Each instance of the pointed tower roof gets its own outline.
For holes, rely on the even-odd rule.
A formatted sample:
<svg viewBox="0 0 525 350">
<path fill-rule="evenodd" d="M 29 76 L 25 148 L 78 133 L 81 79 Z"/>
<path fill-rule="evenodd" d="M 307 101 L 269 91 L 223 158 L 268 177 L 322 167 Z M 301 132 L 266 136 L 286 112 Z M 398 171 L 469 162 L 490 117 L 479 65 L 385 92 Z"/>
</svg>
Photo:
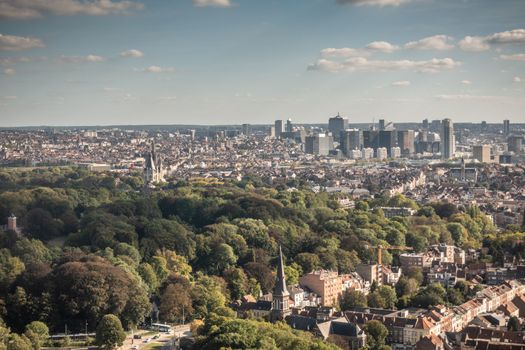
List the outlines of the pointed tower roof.
<svg viewBox="0 0 525 350">
<path fill-rule="evenodd" d="M 279 256 L 277 274 L 276 279 L 276 283 L 274 288 L 273 295 L 281 295 L 281 296 L 285 295 L 289 295 L 286 284 L 286 280 L 284 270 L 284 266 L 281 246 L 279 246 Z"/>
</svg>

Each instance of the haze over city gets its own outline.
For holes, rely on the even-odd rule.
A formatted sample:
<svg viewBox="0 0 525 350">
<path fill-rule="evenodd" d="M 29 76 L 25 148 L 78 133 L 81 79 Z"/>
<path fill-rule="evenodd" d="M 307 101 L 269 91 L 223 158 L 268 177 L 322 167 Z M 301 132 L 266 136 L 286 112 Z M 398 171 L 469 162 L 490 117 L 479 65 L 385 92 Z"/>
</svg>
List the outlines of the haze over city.
<svg viewBox="0 0 525 350">
<path fill-rule="evenodd" d="M 524 122 L 525 46 L 525 2 L 520 0 L 439 0 L 307 0 L 289 1 L 207 0 L 89 1 L 62 0 L 34 1 L 0 0 L 0 126 L 150 124 L 269 124 L 275 119 L 292 118 L 299 123 L 320 123 L 339 113 L 354 122 L 365 123 L 384 118 L 398 123 L 450 117 L 458 122 L 477 122 L 500 123 L 504 119 Z"/>
</svg>

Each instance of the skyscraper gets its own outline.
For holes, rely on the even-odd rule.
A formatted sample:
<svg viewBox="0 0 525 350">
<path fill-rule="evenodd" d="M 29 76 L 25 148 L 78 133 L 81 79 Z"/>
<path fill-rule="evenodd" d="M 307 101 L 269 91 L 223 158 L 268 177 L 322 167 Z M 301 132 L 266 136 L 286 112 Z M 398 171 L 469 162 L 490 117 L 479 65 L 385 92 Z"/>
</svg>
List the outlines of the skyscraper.
<svg viewBox="0 0 525 350">
<path fill-rule="evenodd" d="M 249 124 L 242 124 L 242 131 L 243 135 L 248 136 L 250 135 L 252 131 L 251 130 L 251 125 Z"/>
<path fill-rule="evenodd" d="M 389 156 L 391 155 L 391 150 L 392 148 L 397 146 L 398 145 L 397 132 L 394 130 L 380 130 L 379 133 L 379 140 L 377 148 L 386 148 Z"/>
<path fill-rule="evenodd" d="M 323 134 L 314 135 L 306 136 L 305 141 L 305 153 L 319 155 L 324 156 L 328 155 L 333 148 L 333 137 Z"/>
<path fill-rule="evenodd" d="M 286 132 L 289 133 L 293 132 L 293 127 L 291 118 L 290 117 L 287 121 L 286 126 Z"/>
<path fill-rule="evenodd" d="M 508 139 L 508 151 L 517 153 L 521 153 L 521 152 L 523 145 L 523 138 L 520 136 L 510 136 Z"/>
<path fill-rule="evenodd" d="M 397 143 L 401 150 L 401 154 L 406 155 L 410 155 L 414 153 L 415 152 L 415 148 L 414 144 L 415 140 L 415 134 L 414 130 L 399 130 L 397 136 Z"/>
<path fill-rule="evenodd" d="M 510 133 L 510 121 L 508 120 L 504 120 L 503 123 L 503 132 L 505 135 L 509 135 Z"/>
<path fill-rule="evenodd" d="M 283 120 L 275 120 L 275 136 L 276 138 L 280 138 L 281 137 L 281 133 L 284 131 L 284 127 Z"/>
<path fill-rule="evenodd" d="M 449 159 L 454 156 L 455 150 L 455 140 L 454 133 L 453 124 L 452 120 L 447 118 L 442 120 L 441 146 L 441 157 L 444 159 Z"/>
<path fill-rule="evenodd" d="M 357 129 L 347 129 L 340 132 L 340 147 L 342 151 L 347 157 L 351 157 L 353 150 L 360 150 L 363 146 L 363 134 L 361 130 Z"/>
<path fill-rule="evenodd" d="M 339 114 L 335 117 L 329 118 L 328 128 L 331 133 L 336 141 L 340 141 L 341 132 L 347 129 L 348 129 L 348 120 L 349 119 L 341 117 Z"/>
<path fill-rule="evenodd" d="M 380 119 L 379 122 L 379 130 L 385 130 L 385 121 L 384 119 Z"/>
<path fill-rule="evenodd" d="M 486 121 L 482 121 L 481 124 L 481 131 L 483 132 L 487 131 L 488 128 L 487 123 Z"/>
</svg>

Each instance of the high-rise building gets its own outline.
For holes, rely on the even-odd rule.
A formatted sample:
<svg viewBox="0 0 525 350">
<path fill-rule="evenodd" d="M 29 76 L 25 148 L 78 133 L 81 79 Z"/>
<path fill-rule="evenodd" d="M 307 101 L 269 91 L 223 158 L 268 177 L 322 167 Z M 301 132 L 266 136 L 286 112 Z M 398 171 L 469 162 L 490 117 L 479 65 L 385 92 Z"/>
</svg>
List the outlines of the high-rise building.
<svg viewBox="0 0 525 350">
<path fill-rule="evenodd" d="M 440 120 L 432 120 L 430 126 L 430 131 L 437 132 L 441 132 L 442 126 L 442 121 Z"/>
<path fill-rule="evenodd" d="M 443 119 L 442 123 L 441 146 L 441 157 L 444 159 L 448 159 L 452 158 L 455 152 L 455 141 L 453 124 L 452 120 L 447 118 L 448 119 Z"/>
<path fill-rule="evenodd" d="M 487 123 L 486 121 L 482 121 L 481 124 L 481 131 L 483 132 L 487 131 L 488 128 Z"/>
<path fill-rule="evenodd" d="M 398 144 L 397 133 L 395 130 L 380 130 L 379 133 L 379 137 L 378 144 L 377 148 L 386 148 L 388 152 L 389 157 L 390 156 L 392 148 L 397 146 Z"/>
<path fill-rule="evenodd" d="M 353 150 L 360 150 L 363 146 L 363 134 L 361 130 L 355 129 L 347 129 L 340 132 L 340 147 L 342 151 L 347 157 L 351 157 Z"/>
<path fill-rule="evenodd" d="M 523 138 L 520 136 L 510 136 L 507 141 L 508 141 L 508 151 L 514 152 L 517 153 L 521 153 L 523 146 Z"/>
<path fill-rule="evenodd" d="M 380 119 L 379 122 L 379 130 L 385 130 L 385 121 L 384 119 Z"/>
<path fill-rule="evenodd" d="M 305 143 L 305 153 L 319 155 L 324 156 L 328 155 L 333 148 L 333 138 L 325 134 L 318 134 L 314 135 L 306 136 Z"/>
<path fill-rule="evenodd" d="M 243 135 L 247 136 L 251 135 L 251 125 L 249 124 L 242 124 L 242 131 Z"/>
<path fill-rule="evenodd" d="M 289 133 L 293 132 L 293 126 L 291 118 L 290 117 L 287 121 L 286 126 L 286 132 Z"/>
<path fill-rule="evenodd" d="M 287 288 L 284 267 L 282 252 L 281 246 L 279 248 L 279 256 L 277 274 L 276 279 L 276 283 L 273 290 L 272 297 L 272 307 L 270 315 L 270 319 L 272 322 L 281 321 L 292 312 L 289 305 L 290 294 Z"/>
<path fill-rule="evenodd" d="M 397 136 L 397 143 L 399 147 L 401 150 L 401 154 L 406 155 L 410 155 L 414 153 L 415 151 L 415 144 L 414 146 L 415 138 L 415 134 L 414 130 L 399 130 Z"/>
<path fill-rule="evenodd" d="M 275 136 L 276 138 L 280 138 L 281 137 L 281 133 L 284 132 L 284 127 L 283 120 L 275 120 L 274 127 L 275 125 Z"/>
<path fill-rule="evenodd" d="M 335 117 L 329 118 L 328 128 L 331 133 L 336 141 L 340 141 L 341 132 L 347 129 L 348 129 L 348 120 L 349 119 L 341 117 L 339 114 Z"/>
<path fill-rule="evenodd" d="M 505 135 L 509 135 L 510 133 L 510 121 L 508 120 L 504 120 L 503 123 L 503 132 Z"/>
<path fill-rule="evenodd" d="M 429 123 L 428 119 L 424 119 L 422 124 L 423 128 L 423 130 L 428 130 L 429 128 Z"/>
<path fill-rule="evenodd" d="M 477 146 L 473 146 L 473 158 L 483 163 L 489 163 L 491 160 L 491 149 L 490 145 L 475 145 Z"/>
<path fill-rule="evenodd" d="M 379 131 L 375 130 L 364 130 L 363 133 L 363 145 L 365 148 L 369 148 L 376 149 L 379 147 Z"/>
</svg>

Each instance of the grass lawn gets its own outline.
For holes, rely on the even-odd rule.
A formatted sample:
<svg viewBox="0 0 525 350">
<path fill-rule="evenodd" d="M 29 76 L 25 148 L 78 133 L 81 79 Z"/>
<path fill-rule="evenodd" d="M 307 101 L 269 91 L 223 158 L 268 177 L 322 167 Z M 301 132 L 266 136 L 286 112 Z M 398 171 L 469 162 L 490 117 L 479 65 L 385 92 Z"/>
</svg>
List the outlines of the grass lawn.
<svg viewBox="0 0 525 350">
<path fill-rule="evenodd" d="M 164 345 L 164 344 L 157 342 L 152 342 L 141 348 L 141 350 L 161 350 Z"/>
</svg>

